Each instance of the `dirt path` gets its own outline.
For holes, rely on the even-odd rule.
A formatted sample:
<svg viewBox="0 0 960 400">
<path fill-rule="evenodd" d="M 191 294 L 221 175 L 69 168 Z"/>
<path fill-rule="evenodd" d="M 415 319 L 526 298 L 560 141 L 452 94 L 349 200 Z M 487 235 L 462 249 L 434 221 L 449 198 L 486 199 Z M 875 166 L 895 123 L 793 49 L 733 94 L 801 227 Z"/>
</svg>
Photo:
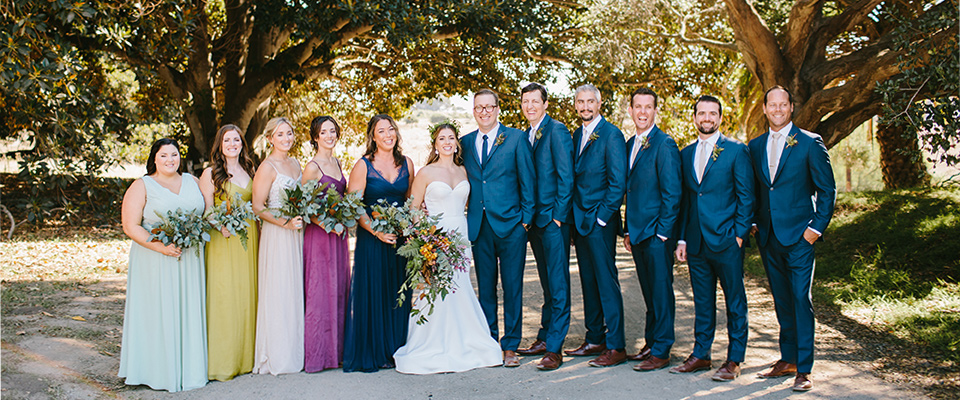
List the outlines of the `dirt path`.
<svg viewBox="0 0 960 400">
<path fill-rule="evenodd" d="M 126 387 L 117 376 L 119 329 L 124 279 L 105 279 L 95 284 L 77 287 L 61 292 L 62 301 L 49 308 L 57 311 L 19 310 L 20 315 L 5 316 L 2 356 L 2 398 L 7 399 L 26 398 L 33 399 L 56 398 L 84 399 L 103 398 L 210 398 L 350 398 L 354 399 L 411 398 L 457 399 L 462 398 L 636 398 L 667 399 L 700 397 L 721 398 L 784 398 L 798 395 L 789 389 L 793 379 L 761 380 L 753 376 L 777 360 L 777 328 L 771 297 L 758 282 L 747 280 L 750 332 L 743 376 L 730 384 L 711 381 L 713 371 L 686 375 L 673 375 L 664 370 L 641 374 L 631 369 L 632 363 L 604 369 L 587 367 L 588 358 L 565 357 L 565 365 L 555 372 L 540 372 L 535 367 L 538 357 L 523 358 L 519 369 L 489 368 L 460 373 L 412 377 L 391 371 L 346 374 L 338 370 L 277 376 L 244 375 L 229 382 L 212 382 L 202 389 L 172 394 L 143 387 Z M 813 377 L 816 390 L 798 396 L 810 398 L 925 398 L 919 391 L 898 387 L 873 375 L 873 360 L 862 356 L 857 343 L 831 327 L 819 323 L 817 331 L 817 359 Z M 643 303 L 632 260 L 622 250 L 617 259 L 624 296 L 628 352 L 635 352 L 642 344 Z M 686 265 L 676 269 L 675 288 L 677 295 L 677 341 L 673 349 L 673 364 L 681 363 L 693 346 L 693 304 Z M 540 287 L 532 257 L 528 254 L 524 292 L 524 347 L 533 340 L 539 319 Z M 577 264 L 572 262 L 573 319 L 565 347 L 574 347 L 583 340 L 584 329 Z M 722 295 L 718 295 L 718 334 L 713 348 L 714 368 L 723 360 L 727 343 Z M 52 329 L 74 329 L 73 339 L 44 334 Z M 18 333 L 20 337 L 15 341 L 5 339 Z"/>
</svg>

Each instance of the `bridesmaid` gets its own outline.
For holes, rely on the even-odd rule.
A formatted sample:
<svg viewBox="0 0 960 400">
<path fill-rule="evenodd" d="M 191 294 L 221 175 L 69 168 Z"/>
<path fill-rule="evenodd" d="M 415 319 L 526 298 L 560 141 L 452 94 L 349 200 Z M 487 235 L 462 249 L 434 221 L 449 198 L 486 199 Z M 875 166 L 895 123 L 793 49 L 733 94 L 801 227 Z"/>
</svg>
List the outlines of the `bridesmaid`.
<svg viewBox="0 0 960 400">
<path fill-rule="evenodd" d="M 226 381 L 237 375 L 251 372 L 254 358 L 257 293 L 256 280 L 257 276 L 258 232 L 256 220 L 249 220 L 247 244 L 241 243 L 241 238 L 234 236 L 224 227 L 219 234 L 214 233 L 206 246 L 207 316 L 208 360 L 208 379 Z M 207 210 L 226 201 L 234 202 L 236 194 L 240 194 L 242 202 L 250 201 L 252 196 L 251 184 L 255 166 L 248 154 L 248 148 L 241 131 L 236 125 L 228 124 L 219 129 L 213 143 L 210 156 L 211 166 L 205 169 L 200 178 L 200 184 Z"/>
<path fill-rule="evenodd" d="M 318 372 L 325 369 L 338 368 L 342 360 L 344 319 L 349 290 L 350 270 L 347 234 L 328 233 L 314 221 L 305 228 L 304 248 L 304 286 L 305 304 L 304 371 L 309 372 Z M 336 120 L 329 116 L 320 116 L 312 120 L 310 134 L 310 142 L 316 152 L 315 156 L 307 163 L 302 178 L 303 182 L 310 180 L 318 180 L 320 184 L 332 185 L 342 196 L 346 189 L 347 181 L 342 171 L 339 160 L 332 153 L 342 132 Z"/>
<path fill-rule="evenodd" d="M 374 232 L 370 227 L 369 219 L 365 215 L 360 221 L 357 233 L 354 270 L 346 323 L 343 368 L 344 372 L 362 371 L 374 372 L 380 369 L 394 367 L 393 353 L 405 343 L 410 307 L 409 299 L 403 306 L 397 306 L 398 291 L 405 277 L 405 259 L 396 254 L 397 235 Z M 367 148 L 363 157 L 356 164 L 351 173 L 348 188 L 350 192 L 361 191 L 368 214 L 379 198 L 390 202 L 405 203 L 414 176 L 412 161 L 401 153 L 401 140 L 397 126 L 391 117 L 381 114 L 373 117 L 368 124 L 366 135 Z"/>
<path fill-rule="evenodd" d="M 259 167 L 253 180 L 253 211 L 263 220 L 258 259 L 258 296 L 255 355 L 253 372 L 262 374 L 298 373 L 303 367 L 304 354 L 303 249 L 302 217 L 278 217 L 273 214 L 280 207 L 284 189 L 293 187 L 301 177 L 300 162 L 287 155 L 295 140 L 291 122 L 284 118 L 275 118 L 267 122 L 264 132 L 273 150 Z"/>
<path fill-rule="evenodd" d="M 181 174 L 179 146 L 174 139 L 164 138 L 153 142 L 147 162 L 147 175 L 133 182 L 124 195 L 122 206 L 122 225 L 124 233 L 133 240 L 130 251 L 119 373 L 127 385 L 147 385 L 154 389 L 173 392 L 203 387 L 207 381 L 207 345 L 204 291 L 204 262 L 201 254 L 193 248 L 185 249 L 150 241 L 149 227 L 160 222 L 157 212 L 163 215 L 178 208 L 199 213 L 203 211 L 204 201 L 196 178 L 189 174 Z"/>
</svg>

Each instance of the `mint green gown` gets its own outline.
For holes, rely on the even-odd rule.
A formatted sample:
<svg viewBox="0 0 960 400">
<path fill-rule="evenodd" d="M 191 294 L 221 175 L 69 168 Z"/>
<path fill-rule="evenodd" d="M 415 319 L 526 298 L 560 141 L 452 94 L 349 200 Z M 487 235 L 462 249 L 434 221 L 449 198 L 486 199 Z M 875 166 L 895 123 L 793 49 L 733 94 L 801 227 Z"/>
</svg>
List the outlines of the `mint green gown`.
<svg viewBox="0 0 960 400">
<path fill-rule="evenodd" d="M 205 281 L 203 249 L 183 248 L 181 258 L 166 256 L 133 242 L 130 250 L 119 375 L 126 378 L 125 383 L 129 385 L 146 385 L 154 389 L 173 392 L 198 388 L 207 384 L 207 343 L 205 309 Z M 143 177 L 147 198 L 144 208 L 142 226 L 147 227 L 160 221 L 157 212 L 163 215 L 168 211 L 179 208 L 203 213 L 204 200 L 197 184 L 191 175 L 184 173 L 179 194 L 174 194 L 148 176 Z"/>
</svg>

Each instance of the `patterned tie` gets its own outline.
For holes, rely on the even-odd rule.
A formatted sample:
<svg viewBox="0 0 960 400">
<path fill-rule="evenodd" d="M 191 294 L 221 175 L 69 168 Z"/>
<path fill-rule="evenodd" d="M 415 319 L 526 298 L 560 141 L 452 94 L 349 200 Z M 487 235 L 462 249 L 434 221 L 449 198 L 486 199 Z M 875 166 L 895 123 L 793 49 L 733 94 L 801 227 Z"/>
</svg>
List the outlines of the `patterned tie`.
<svg viewBox="0 0 960 400">
<path fill-rule="evenodd" d="M 771 145 L 771 148 L 769 152 L 769 156 L 768 165 L 770 176 L 771 181 L 775 178 L 779 163 L 779 160 L 781 156 L 781 149 L 780 140 L 783 135 L 778 132 L 773 132 L 771 135 L 772 140 L 770 141 Z"/>
<path fill-rule="evenodd" d="M 480 157 L 482 166 L 483 165 L 485 165 L 488 151 L 488 135 L 484 134 L 482 138 L 483 140 L 481 152 L 481 157 Z"/>
<path fill-rule="evenodd" d="M 702 182 L 702 179 L 707 161 L 707 141 L 700 140 L 698 145 L 697 152 L 696 169 L 697 175 L 697 179 L 698 183 Z"/>
</svg>

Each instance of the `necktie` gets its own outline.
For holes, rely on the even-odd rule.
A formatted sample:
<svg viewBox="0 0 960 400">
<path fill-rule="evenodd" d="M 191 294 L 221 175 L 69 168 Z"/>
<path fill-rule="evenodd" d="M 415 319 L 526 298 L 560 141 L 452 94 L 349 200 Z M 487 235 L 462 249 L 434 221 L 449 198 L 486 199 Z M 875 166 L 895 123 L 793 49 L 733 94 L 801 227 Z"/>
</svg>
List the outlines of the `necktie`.
<svg viewBox="0 0 960 400">
<path fill-rule="evenodd" d="M 580 147 L 578 154 L 578 155 L 581 154 L 585 147 L 587 142 L 589 141 L 589 136 L 592 134 L 585 129 L 583 131 Z"/>
<path fill-rule="evenodd" d="M 772 181 L 776 175 L 781 155 L 781 149 L 780 140 L 783 135 L 777 132 L 773 132 L 771 135 L 772 140 L 770 140 L 770 144 L 771 148 L 768 154 L 768 164 L 770 177 Z"/>
<path fill-rule="evenodd" d="M 531 145 L 533 145 L 535 142 L 536 138 L 534 128 L 533 130 L 532 126 L 529 132 L 529 140 Z"/>
<path fill-rule="evenodd" d="M 701 140 L 698 145 L 697 152 L 697 162 L 696 166 L 697 178 L 699 184 L 702 180 L 703 175 L 707 162 L 707 142 Z"/>
<path fill-rule="evenodd" d="M 488 135 L 484 134 L 482 138 L 483 140 L 481 152 L 481 157 L 480 157 L 482 166 L 483 165 L 485 165 L 488 151 Z"/>
<path fill-rule="evenodd" d="M 642 140 L 640 136 L 636 136 L 631 153 L 631 156 L 629 162 L 629 167 L 632 171 L 639 149 L 643 146 L 641 144 Z"/>
</svg>

